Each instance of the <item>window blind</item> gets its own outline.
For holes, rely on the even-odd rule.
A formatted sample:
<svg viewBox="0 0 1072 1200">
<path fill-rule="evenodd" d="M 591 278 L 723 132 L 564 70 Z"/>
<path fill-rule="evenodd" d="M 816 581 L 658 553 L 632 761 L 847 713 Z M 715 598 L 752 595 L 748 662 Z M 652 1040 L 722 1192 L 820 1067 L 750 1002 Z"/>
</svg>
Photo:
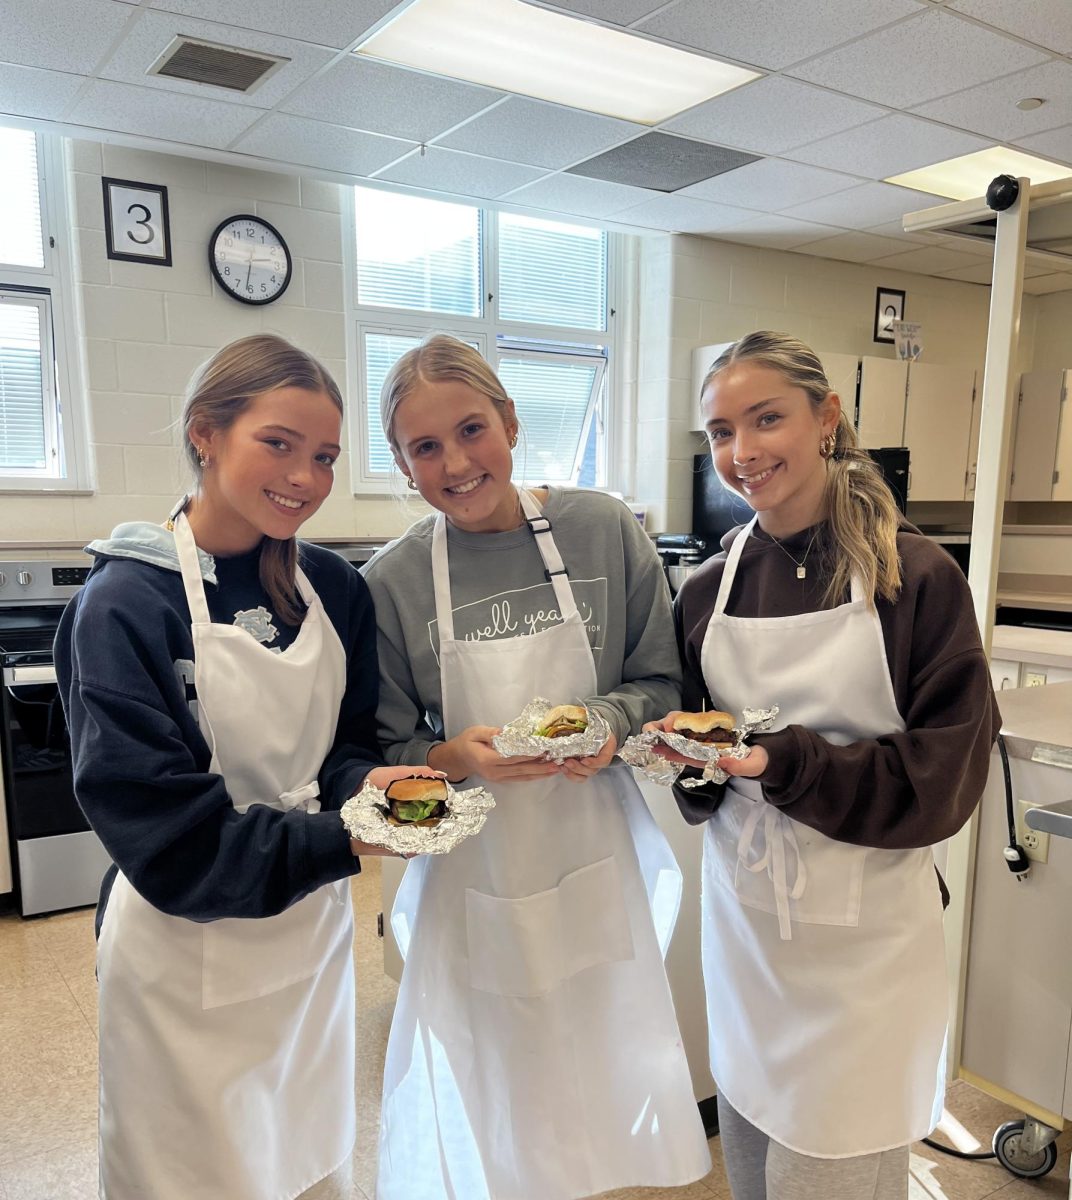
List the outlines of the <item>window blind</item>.
<svg viewBox="0 0 1072 1200">
<path fill-rule="evenodd" d="M 42 360 L 43 324 L 46 314 L 45 301 L 21 301 L 0 295 L 0 469 L 43 470 L 47 465 L 45 415 Z"/>
<path fill-rule="evenodd" d="M 525 216 L 504 213 L 499 216 L 499 267 L 498 300 L 500 317 L 504 320 L 591 330 L 606 329 L 606 273 L 607 239 L 603 231 Z"/>
<path fill-rule="evenodd" d="M 4 179 L 0 192 L 0 265 L 39 268 L 44 267 L 44 257 L 36 137 L 32 131 L 0 127 L 0 178 Z"/>
</svg>

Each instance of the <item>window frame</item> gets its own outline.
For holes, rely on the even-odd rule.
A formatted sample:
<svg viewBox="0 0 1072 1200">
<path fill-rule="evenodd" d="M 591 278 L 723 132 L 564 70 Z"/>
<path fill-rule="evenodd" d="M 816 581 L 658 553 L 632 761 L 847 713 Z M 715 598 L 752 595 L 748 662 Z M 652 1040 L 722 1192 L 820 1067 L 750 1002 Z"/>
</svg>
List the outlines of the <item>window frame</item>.
<svg viewBox="0 0 1072 1200">
<path fill-rule="evenodd" d="M 85 392 L 81 356 L 80 327 L 72 253 L 74 236 L 69 207 L 67 145 L 59 135 L 43 133 L 27 122 L 4 117 L 0 124 L 33 133 L 37 145 L 39 198 L 42 223 L 43 263 L 42 268 L 0 265 L 0 290 L 44 298 L 47 341 L 51 354 L 43 364 L 43 377 L 48 376 L 46 391 L 51 393 L 52 410 L 46 422 L 46 440 L 52 439 L 49 449 L 59 461 L 55 472 L 0 467 L 0 494 L 49 492 L 88 493 L 93 489 Z"/>
<path fill-rule="evenodd" d="M 593 330 L 500 319 L 498 309 L 498 275 L 499 209 L 449 196 L 428 196 L 479 210 L 483 279 L 482 316 L 473 317 L 358 304 L 357 286 L 356 200 L 353 186 L 344 190 L 341 207 L 343 253 L 347 388 L 352 412 L 348 425 L 348 445 L 351 463 L 351 492 L 355 495 L 396 495 L 398 472 L 374 472 L 367 469 L 365 436 L 370 410 L 375 417 L 379 398 L 364 395 L 364 339 L 367 334 L 421 338 L 440 331 L 479 342 L 482 354 L 496 369 L 501 354 L 553 355 L 602 361 L 602 394 L 597 382 L 585 421 L 585 432 L 579 444 L 577 463 L 583 458 L 587 434 L 603 399 L 605 429 L 599 471 L 603 488 L 613 488 L 618 458 L 610 413 L 615 409 L 611 399 L 618 376 L 616 354 L 617 287 L 621 277 L 622 237 L 595 224 L 562 215 L 519 210 L 522 214 L 598 228 L 606 239 L 605 330 Z M 602 355 L 582 353 L 584 346 L 602 347 Z M 557 350 L 538 343 L 554 342 Z"/>
</svg>

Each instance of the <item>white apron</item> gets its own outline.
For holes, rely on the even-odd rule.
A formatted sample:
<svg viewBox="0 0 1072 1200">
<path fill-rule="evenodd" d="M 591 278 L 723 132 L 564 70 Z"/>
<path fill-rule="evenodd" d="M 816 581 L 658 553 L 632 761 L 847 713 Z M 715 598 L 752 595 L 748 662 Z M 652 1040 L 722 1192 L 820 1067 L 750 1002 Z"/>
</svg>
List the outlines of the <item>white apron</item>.
<svg viewBox="0 0 1072 1200">
<path fill-rule="evenodd" d="M 822 1158 L 850 1157 L 900 1146 L 927 1135 L 940 1118 L 943 1099 L 947 1000 L 941 902 L 931 849 L 882 850 L 836 842 L 765 803 L 758 780 L 735 779 L 727 788 L 724 801 L 705 828 L 702 937 L 712 1073 L 725 1100 L 763 1132 L 794 1151 Z M 905 730 L 897 709 L 878 616 L 854 579 L 850 602 L 831 610 L 780 618 L 735 618 L 724 611 L 755 517 L 731 546 L 700 658 L 703 676 L 714 704 L 730 712 L 768 703 L 780 706 L 779 728 L 800 724 L 839 746 Z"/>
<path fill-rule="evenodd" d="M 662 960 L 678 913 L 681 872 L 625 765 L 618 763 L 581 785 L 555 777 L 490 785 L 497 802 L 480 834 L 442 857 L 417 858 L 408 865 L 391 918 L 406 962 L 387 1050 L 377 1200 L 569 1200 L 624 1186 L 685 1184 L 707 1173 L 710 1162 Z M 446 737 L 473 725 L 501 725 L 538 694 L 566 703 L 595 693 L 596 672 L 588 639 L 547 523 L 531 495 L 521 493 L 525 510 L 553 585 L 563 623 L 507 640 L 466 642 L 454 638 L 444 518 L 437 521 L 432 550 Z"/>
<path fill-rule="evenodd" d="M 165 914 L 146 902 L 120 873 L 109 897 L 98 949 L 101 1082 L 101 1200 L 291 1200 L 337 1168 L 351 1153 L 355 1134 L 352 912 L 347 881 L 323 886 L 276 916 L 259 919 L 229 918 L 201 923 Z M 308 610 L 296 640 L 284 653 L 273 653 L 243 629 L 210 620 L 193 537 L 184 515 L 175 520 L 175 539 L 191 614 L 199 724 L 212 750 L 211 771 L 222 775 L 238 813 L 258 802 L 279 810 L 319 811 L 317 777 L 333 739 L 345 685 L 345 653 L 315 591 L 300 569 L 296 580 Z"/>
</svg>

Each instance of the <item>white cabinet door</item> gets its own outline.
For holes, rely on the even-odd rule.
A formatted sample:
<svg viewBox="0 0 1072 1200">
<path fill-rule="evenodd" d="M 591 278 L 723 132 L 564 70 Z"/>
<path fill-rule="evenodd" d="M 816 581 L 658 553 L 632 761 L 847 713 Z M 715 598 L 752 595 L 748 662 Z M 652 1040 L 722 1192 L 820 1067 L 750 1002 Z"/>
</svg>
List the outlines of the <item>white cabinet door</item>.
<svg viewBox="0 0 1072 1200">
<path fill-rule="evenodd" d="M 1021 376 L 1012 461 L 1012 473 L 1009 499 L 1016 501 L 1050 501 L 1053 493 L 1065 371 L 1041 370 L 1025 373 Z"/>
<path fill-rule="evenodd" d="M 996 659 L 991 658 L 989 666 L 994 690 L 999 691 L 1017 687 L 1019 683 L 1020 663 L 1015 661 Z"/>
<path fill-rule="evenodd" d="M 839 396 L 843 408 L 851 417 L 855 409 L 860 357 L 856 355 L 822 352 L 816 351 L 831 387 Z"/>
<path fill-rule="evenodd" d="M 963 499 L 966 485 L 975 373 L 972 368 L 913 362 L 909 368 L 904 440 L 910 451 L 910 466 L 908 500 L 913 501 L 946 501 Z"/>
<path fill-rule="evenodd" d="M 861 446 L 868 449 L 903 446 L 908 372 L 908 364 L 897 360 L 863 357 L 860 367 L 858 433 Z"/>
<path fill-rule="evenodd" d="M 1069 394 L 1072 371 L 1063 371 L 1060 410 L 1060 418 L 1056 457 L 1056 473 L 1052 496 L 1053 501 L 1072 501 L 1072 403 L 1069 399 Z"/>
</svg>

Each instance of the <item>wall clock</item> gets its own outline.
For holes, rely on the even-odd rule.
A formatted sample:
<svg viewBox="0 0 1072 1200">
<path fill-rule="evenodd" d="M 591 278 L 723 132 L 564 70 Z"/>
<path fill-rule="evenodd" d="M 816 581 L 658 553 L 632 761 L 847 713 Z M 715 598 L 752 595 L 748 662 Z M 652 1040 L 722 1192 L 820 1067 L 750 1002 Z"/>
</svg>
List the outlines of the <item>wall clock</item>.
<svg viewBox="0 0 1072 1200">
<path fill-rule="evenodd" d="M 254 305 L 267 304 L 277 299 L 285 292 L 292 275 L 292 258 L 283 236 L 268 222 L 253 215 L 239 214 L 226 219 L 215 229 L 209 240 L 208 250 L 210 267 L 215 278 L 226 293 L 241 302 Z"/>
</svg>

